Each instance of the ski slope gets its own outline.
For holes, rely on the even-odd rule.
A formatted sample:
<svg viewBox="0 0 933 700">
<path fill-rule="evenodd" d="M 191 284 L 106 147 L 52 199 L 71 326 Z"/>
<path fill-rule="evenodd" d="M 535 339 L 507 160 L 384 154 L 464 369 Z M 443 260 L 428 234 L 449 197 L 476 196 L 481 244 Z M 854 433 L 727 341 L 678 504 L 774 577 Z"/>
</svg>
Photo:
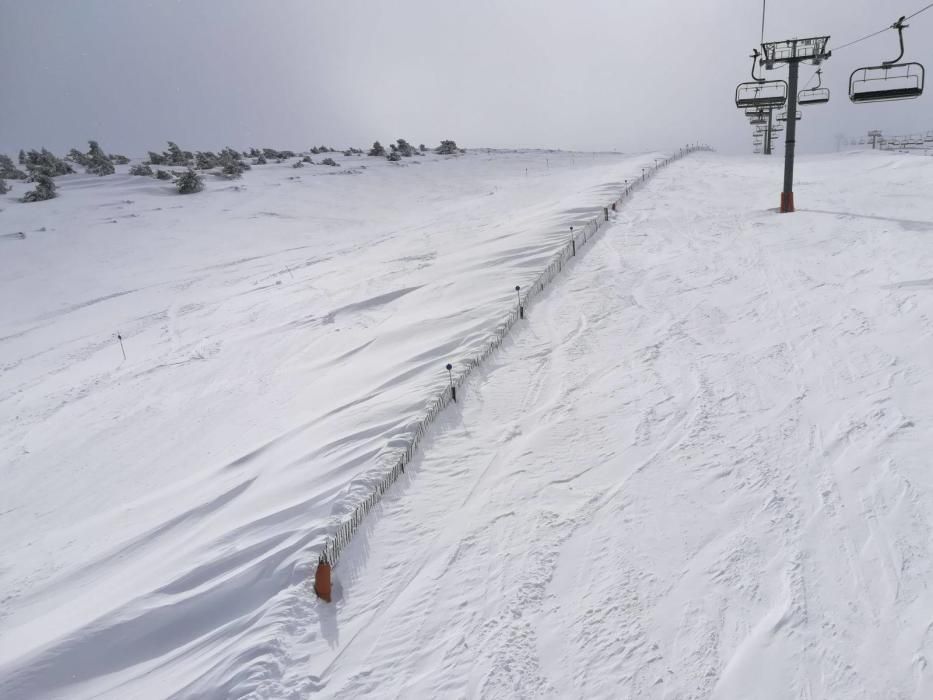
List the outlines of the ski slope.
<svg viewBox="0 0 933 700">
<path fill-rule="evenodd" d="M 929 470 L 933 371 L 930 349 L 933 302 L 933 208 L 923 197 L 933 170 L 921 160 L 856 154 L 803 160 L 798 200 L 808 210 L 789 217 L 774 214 L 774 168 L 765 162 L 698 155 L 665 171 L 638 196 L 547 297 L 444 421 L 370 528 L 343 556 L 342 598 L 333 608 L 313 608 L 292 644 L 291 675 L 263 696 L 278 697 L 284 688 L 324 689 L 329 697 L 927 698 L 933 693 L 929 679 L 933 481 Z"/>
<path fill-rule="evenodd" d="M 398 427 L 443 380 L 436 367 L 479 342 L 521 275 L 531 276 L 576 217 L 590 212 L 653 157 L 622 158 L 523 153 L 479 155 L 394 170 L 379 168 L 302 187 L 299 199 L 273 170 L 247 175 L 245 193 L 215 188 L 203 199 L 162 199 L 187 208 L 145 225 L 132 245 L 89 220 L 122 196 L 96 181 L 73 180 L 99 199 L 80 212 L 63 196 L 48 231 L 1 242 L 4 294 L 32 300 L 3 314 L 2 385 L 4 490 L 0 510 L 5 545 L 0 556 L 0 697 L 269 698 L 341 697 L 930 698 L 933 527 L 931 313 L 933 309 L 933 163 L 919 157 L 859 152 L 799 159 L 796 215 L 775 214 L 781 176 L 777 160 L 695 155 L 668 168 L 638 193 L 533 306 L 501 350 L 463 387 L 462 400 L 444 412 L 415 460 L 343 554 L 335 573 L 336 601 L 322 605 L 310 590 L 314 543 L 366 483 L 365 472 Z M 126 364 L 106 333 L 129 327 Z M 97 274 L 72 268 L 81 254 L 97 261 Z M 157 195 L 136 193 L 133 208 L 141 214 Z M 107 260 L 135 265 L 131 273 L 105 272 Z M 378 199 L 379 223 L 355 204 Z M 21 209 L 3 204 L 3 234 Z M 73 309 L 121 287 L 139 290 Z M 30 247 L 10 271 L 6 251 Z M 56 298 L 50 270 L 68 277 Z M 87 292 L 62 309 L 72 289 Z"/>
</svg>

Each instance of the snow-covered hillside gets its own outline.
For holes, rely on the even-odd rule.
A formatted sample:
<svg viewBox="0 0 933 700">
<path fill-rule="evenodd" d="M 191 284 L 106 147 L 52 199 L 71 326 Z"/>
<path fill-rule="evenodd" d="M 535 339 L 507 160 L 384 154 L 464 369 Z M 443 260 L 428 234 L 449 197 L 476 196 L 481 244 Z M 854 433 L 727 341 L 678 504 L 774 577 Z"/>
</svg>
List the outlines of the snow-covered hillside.
<svg viewBox="0 0 933 700">
<path fill-rule="evenodd" d="M 0 462 L 2 466 L 0 580 L 0 676 L 22 697 L 45 691 L 80 697 L 143 675 L 157 698 L 211 673 L 222 682 L 252 668 L 239 657 L 263 646 L 266 628 L 278 630 L 278 600 L 304 581 L 322 538 L 362 491 L 366 474 L 379 469 L 379 455 L 447 378 L 442 366 L 475 352 L 513 302 L 515 285 L 531 279 L 579 219 L 590 217 L 659 154 L 630 157 L 608 154 L 479 151 L 458 157 L 427 156 L 395 165 L 380 158 L 338 157 L 341 167 L 258 166 L 236 183 L 211 179 L 204 193 L 179 197 L 170 183 L 126 175 L 59 177 L 60 198 L 30 206 L 16 202 L 25 184 L 0 199 L 0 294 L 10 302 L 0 308 Z M 225 655 L 231 629 L 245 636 Z M 192 659 L 192 649 L 209 649 L 210 661 Z"/>
<path fill-rule="evenodd" d="M 634 197 L 531 309 L 501 350 L 465 385 L 463 401 L 444 412 L 416 459 L 342 555 L 334 604 L 318 603 L 309 584 L 315 543 L 354 497 L 353 482 L 444 380 L 442 364 L 478 347 L 522 280 L 530 279 L 572 223 L 608 201 L 654 157 L 474 153 L 400 168 L 381 163 L 351 177 L 267 169 L 192 198 L 165 194 L 151 181 L 71 177 L 58 200 L 39 205 L 0 204 L 0 234 L 26 232 L 26 238 L 0 237 L 0 294 L 17 302 L 0 315 L 0 462 L 4 487 L 0 497 L 0 696 L 13 698 L 320 697 L 930 698 L 933 531 L 933 351 L 933 162 L 904 155 L 861 153 L 799 159 L 796 215 L 777 215 L 780 161 L 697 154 L 666 169 Z M 128 360 L 124 363 L 115 334 L 125 337 Z"/>
</svg>

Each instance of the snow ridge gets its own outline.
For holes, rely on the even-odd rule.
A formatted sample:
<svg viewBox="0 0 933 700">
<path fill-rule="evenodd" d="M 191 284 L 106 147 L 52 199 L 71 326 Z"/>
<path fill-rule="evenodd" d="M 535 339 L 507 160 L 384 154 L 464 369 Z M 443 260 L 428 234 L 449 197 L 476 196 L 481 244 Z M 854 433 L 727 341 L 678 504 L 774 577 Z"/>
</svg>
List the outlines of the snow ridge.
<svg viewBox="0 0 933 700">
<path fill-rule="evenodd" d="M 425 415 L 411 427 L 409 435 L 401 447 L 394 449 L 394 465 L 375 485 L 371 493 L 364 498 L 337 527 L 335 533 L 328 538 L 318 559 L 318 570 L 325 566 L 323 575 L 329 586 L 330 568 L 336 565 L 344 548 L 348 545 L 368 514 L 389 488 L 404 473 L 406 465 L 411 461 L 427 430 L 443 409 L 456 399 L 456 389 L 462 386 L 473 371 L 499 347 L 530 302 L 543 291 L 547 284 L 562 271 L 564 264 L 597 233 L 608 220 L 608 211 L 624 203 L 634 191 L 645 184 L 663 168 L 694 152 L 713 150 L 704 146 L 684 148 L 672 157 L 657 161 L 646 169 L 642 177 L 627 185 L 618 197 L 606 207 L 606 216 L 598 215 L 586 221 L 581 230 L 571 229 L 570 239 L 552 257 L 549 263 L 535 279 L 532 285 L 521 292 L 517 303 L 497 326 L 494 335 L 478 354 L 462 363 L 446 388 L 430 402 Z"/>
</svg>

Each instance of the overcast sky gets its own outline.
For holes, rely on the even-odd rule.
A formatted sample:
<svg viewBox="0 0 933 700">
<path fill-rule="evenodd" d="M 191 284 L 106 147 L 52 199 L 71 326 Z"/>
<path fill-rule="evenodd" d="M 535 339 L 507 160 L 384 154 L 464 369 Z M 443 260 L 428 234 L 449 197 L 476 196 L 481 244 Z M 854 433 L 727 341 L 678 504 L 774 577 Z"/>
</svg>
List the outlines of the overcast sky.
<svg viewBox="0 0 933 700">
<path fill-rule="evenodd" d="M 156 0 L 0 0 L 0 152 L 44 146 L 59 153 L 97 138 L 107 151 L 139 156 L 171 139 L 189 150 L 257 146 L 303 149 L 315 144 L 364 147 L 375 139 L 434 143 L 450 137 L 463 146 L 646 150 L 703 140 L 726 152 L 751 151 L 751 128 L 733 103 L 735 84 L 748 78 L 751 51 L 761 40 L 761 0 Z M 807 151 L 834 150 L 836 134 L 861 135 L 873 127 L 890 134 L 933 130 L 933 90 L 916 101 L 854 106 L 847 99 L 847 79 L 853 69 L 897 56 L 897 33 L 892 31 L 835 54 L 824 66 L 824 83 L 834 91 L 831 104 L 807 108 L 797 141 Z M 837 46 L 883 27 L 927 4 L 919 0 L 768 0 L 765 40 L 828 34 Z M 933 66 L 933 13 L 932 9 L 914 19 L 906 33 L 907 58 Z M 814 69 L 805 65 L 801 75 L 807 80 Z"/>
</svg>

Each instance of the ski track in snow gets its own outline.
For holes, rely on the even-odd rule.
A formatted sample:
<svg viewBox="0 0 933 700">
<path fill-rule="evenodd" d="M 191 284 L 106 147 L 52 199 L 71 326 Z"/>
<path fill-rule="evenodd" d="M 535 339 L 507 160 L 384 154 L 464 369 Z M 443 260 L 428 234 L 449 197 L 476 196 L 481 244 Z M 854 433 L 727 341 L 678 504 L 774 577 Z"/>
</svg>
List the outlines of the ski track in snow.
<svg viewBox="0 0 933 700">
<path fill-rule="evenodd" d="M 918 279 L 933 259 L 933 243 L 910 227 L 852 229 L 814 216 L 779 217 L 765 209 L 773 194 L 767 168 L 704 156 L 674 166 L 641 192 L 571 271 L 529 310 L 528 319 L 441 421 L 416 462 L 348 550 L 337 569 L 340 594 L 334 608 L 320 605 L 288 646 L 291 659 L 284 676 L 256 687 L 257 698 L 309 692 L 308 677 L 326 697 L 922 698 L 929 696 L 931 515 L 928 463 L 930 299 L 892 279 Z M 736 214 L 730 192 L 750 190 L 760 208 Z M 833 168 L 831 158 L 804 165 L 817 172 Z M 801 200 L 826 191 L 802 187 Z"/>
<path fill-rule="evenodd" d="M 292 246 L 289 276 L 276 256 L 230 248 L 228 273 L 169 270 L 174 289 L 203 287 L 205 292 L 137 319 L 138 334 L 158 333 L 160 354 L 120 371 L 96 359 L 112 341 L 81 327 L 58 349 L 28 338 L 58 329 L 65 318 L 148 294 L 165 297 L 164 287 L 144 278 L 2 326 L 17 351 L 0 355 L 9 380 L 0 384 L 0 408 L 27 424 L 3 454 L 16 470 L 37 464 L 16 452 L 46 439 L 64 454 L 91 449 L 69 435 L 54 443 L 44 422 L 112 419 L 73 408 L 128 381 L 134 392 L 165 391 L 167 373 L 183 371 L 192 393 L 122 405 L 134 435 L 96 428 L 113 455 L 152 449 L 100 502 L 138 490 L 126 508 L 96 513 L 78 481 L 77 523 L 43 530 L 70 492 L 1 503 L 0 520 L 20 546 L 0 560 L 0 591 L 12 611 L 0 614 L 0 692 L 4 697 L 301 698 L 311 697 L 930 698 L 933 478 L 929 474 L 933 369 L 930 359 L 933 207 L 924 199 L 933 171 L 925 159 L 877 154 L 801 158 L 797 200 L 815 208 L 778 217 L 775 166 L 765 160 L 696 155 L 667 169 L 636 195 L 531 308 L 501 349 L 464 385 L 461 402 L 443 413 L 405 474 L 370 515 L 335 569 L 336 601 L 322 605 L 311 591 L 312 556 L 332 517 L 366 486 L 347 482 L 373 465 L 387 436 L 397 435 L 436 383 L 431 370 L 481 341 L 509 291 L 477 297 L 471 290 L 505 276 L 492 260 L 532 274 L 547 256 L 507 237 L 543 219 L 510 203 L 489 226 L 491 248 L 463 247 L 453 257 L 467 285 L 427 270 L 447 260 L 460 232 L 419 249 L 410 242 L 442 221 L 477 222 L 476 200 L 455 198 L 443 179 L 426 196 L 449 202 L 438 220 L 371 232 L 373 249 L 347 236 L 333 252 Z M 336 282 L 349 254 L 376 257 L 353 273 L 360 278 L 395 261 L 390 285 L 362 284 L 346 291 Z M 162 447 L 166 424 L 197 444 L 214 468 L 192 470 L 192 453 Z M 214 365 L 241 346 L 257 357 L 237 356 L 250 392 L 241 395 Z M 281 392 L 280 384 L 313 379 L 319 407 Z M 253 401 L 270 413 L 261 430 L 227 405 Z M 86 363 L 86 383 L 75 389 L 66 363 Z M 166 457 L 181 460 L 168 476 L 146 477 Z M 162 419 L 146 434 L 145 421 L 178 410 L 192 422 Z M 96 548 L 87 541 L 123 526 L 129 531 Z M 292 332 L 312 345 L 299 351 L 279 340 Z M 220 420 L 230 422 L 213 440 L 197 435 Z M 87 478 L 112 480 L 113 460 Z M 26 402 L 38 388 L 55 400 Z M 272 212 L 273 206 L 251 203 L 248 212 Z M 252 300 L 270 290 L 282 293 L 273 301 Z"/>
</svg>

